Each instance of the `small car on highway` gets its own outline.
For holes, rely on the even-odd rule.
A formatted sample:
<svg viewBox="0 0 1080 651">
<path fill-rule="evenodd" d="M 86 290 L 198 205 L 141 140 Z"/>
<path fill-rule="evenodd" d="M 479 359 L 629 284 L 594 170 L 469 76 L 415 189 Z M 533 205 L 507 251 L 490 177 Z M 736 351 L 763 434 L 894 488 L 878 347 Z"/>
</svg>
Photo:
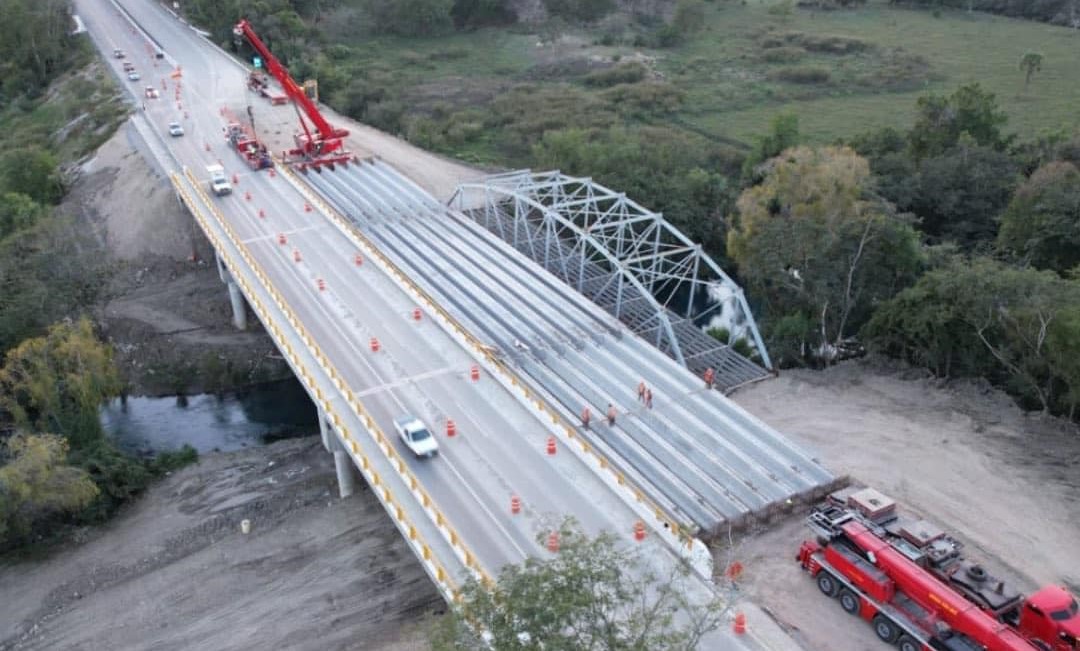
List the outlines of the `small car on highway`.
<svg viewBox="0 0 1080 651">
<path fill-rule="evenodd" d="M 175 121 L 169 123 L 168 128 L 169 134 L 174 137 L 183 136 L 185 132 L 181 124 Z"/>
<path fill-rule="evenodd" d="M 123 50 L 118 48 L 117 48 L 113 50 L 113 54 L 115 58 L 120 59 L 124 58 L 125 54 Z"/>
<path fill-rule="evenodd" d="M 152 86 L 146 86 L 145 91 L 145 97 L 148 99 L 154 99 L 159 98 L 160 94 L 156 88 Z"/>
<path fill-rule="evenodd" d="M 127 76 L 130 81 L 137 81 L 141 79 L 141 78 L 140 74 L 136 71 L 130 71 Z"/>
<path fill-rule="evenodd" d="M 438 453 L 438 444 L 436 440 L 421 420 L 408 414 L 393 421 L 403 442 L 417 457 L 431 457 Z"/>
</svg>

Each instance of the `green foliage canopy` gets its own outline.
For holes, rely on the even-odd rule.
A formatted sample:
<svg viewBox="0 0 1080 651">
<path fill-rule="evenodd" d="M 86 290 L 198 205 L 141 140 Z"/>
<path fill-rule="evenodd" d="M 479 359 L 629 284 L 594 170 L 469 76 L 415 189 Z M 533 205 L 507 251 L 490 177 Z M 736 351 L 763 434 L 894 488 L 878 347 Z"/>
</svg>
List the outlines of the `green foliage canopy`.
<svg viewBox="0 0 1080 651">
<path fill-rule="evenodd" d="M 34 435 L 17 434 L 6 440 L 1 456 L 7 458 L 7 462 L 0 466 L 0 548 L 28 534 L 36 521 L 51 515 L 74 512 L 87 506 L 98 495 L 98 489 L 84 471 L 66 464 L 68 445 L 64 438 L 50 434 Z"/>
<path fill-rule="evenodd" d="M 10 413 L 17 426 L 38 431 L 51 431 L 66 437 L 76 449 L 103 438 L 97 411 L 103 402 L 119 394 L 121 384 L 113 362 L 111 349 L 96 339 L 90 320 L 85 317 L 73 323 L 62 323 L 51 327 L 45 337 L 29 339 L 8 351 L 0 371 L 0 407 Z"/>
<path fill-rule="evenodd" d="M 799 147 L 788 150 L 767 164 L 763 183 L 745 190 L 737 201 L 738 218 L 728 235 L 728 250 L 749 290 L 765 302 L 767 318 L 784 325 L 784 337 L 798 338 L 798 346 L 787 346 L 803 354 L 836 346 L 855 333 L 869 317 L 874 307 L 913 281 L 922 264 L 918 237 L 908 221 L 895 213 L 891 205 L 872 194 L 868 162 L 848 148 L 829 147 L 818 149 Z M 802 332 L 791 332 L 795 326 L 802 326 Z"/>
<path fill-rule="evenodd" d="M 919 98 L 915 123 L 910 133 L 910 143 L 913 154 L 916 159 L 939 155 L 959 144 L 962 134 L 966 134 L 978 145 L 1000 149 L 1007 145 L 1010 139 L 1003 135 L 1001 130 L 1008 121 L 1007 115 L 999 108 L 994 94 L 984 90 L 977 82 L 961 87 L 948 97 L 931 94 Z"/>
<path fill-rule="evenodd" d="M 1075 359 L 1080 343 L 1080 283 L 1064 279 L 1052 272 L 1015 267 L 984 257 L 969 261 L 958 258 L 922 276 L 916 284 L 879 308 L 862 332 L 871 348 L 912 361 L 944 377 L 984 376 L 1018 396 L 1025 406 L 1072 415 L 1080 398 L 1080 366 Z"/>
<path fill-rule="evenodd" d="M 1063 273 L 1080 264 L 1080 171 L 1072 162 L 1050 162 L 1037 170 L 1016 192 L 1002 218 L 997 242 L 1001 249 L 1009 252 L 1022 263 L 1029 263 L 1039 268 L 1050 269 Z"/>
<path fill-rule="evenodd" d="M 605 651 L 686 651 L 696 648 L 702 636 L 722 625 L 725 606 L 718 598 L 708 603 L 690 603 L 680 585 L 688 570 L 683 568 L 667 578 L 650 572 L 638 552 L 627 549 L 613 535 L 603 532 L 593 539 L 581 533 L 572 523 L 564 523 L 560 532 L 560 551 L 548 560 L 529 557 L 523 564 L 504 567 L 494 586 L 486 586 L 471 578 L 462 589 L 459 607 L 432 639 L 435 651 L 487 650 L 492 648 L 504 651 L 579 651 L 583 649 L 601 649 Z M 491 635 L 489 645 L 478 639 L 470 623 Z M 676 613 L 682 613 L 685 623 L 678 622 Z"/>
</svg>

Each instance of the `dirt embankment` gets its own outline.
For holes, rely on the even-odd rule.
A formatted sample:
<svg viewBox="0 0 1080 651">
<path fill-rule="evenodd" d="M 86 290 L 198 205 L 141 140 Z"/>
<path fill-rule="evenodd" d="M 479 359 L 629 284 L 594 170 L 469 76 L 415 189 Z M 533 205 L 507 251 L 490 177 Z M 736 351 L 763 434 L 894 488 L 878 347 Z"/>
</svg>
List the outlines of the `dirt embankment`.
<svg viewBox="0 0 1080 651">
<path fill-rule="evenodd" d="M 981 384 L 962 382 L 945 385 L 917 371 L 870 361 L 848 362 L 823 372 L 792 371 L 772 380 L 740 390 L 733 398 L 744 407 L 812 451 L 838 474 L 850 474 L 857 482 L 872 485 L 898 500 L 905 509 L 942 526 L 967 544 L 967 554 L 982 560 L 1026 592 L 1048 583 L 1065 584 L 1080 592 L 1080 437 L 1075 426 L 1061 420 L 1022 412 L 1007 395 Z M 795 631 L 809 649 L 879 650 L 885 648 L 868 625 L 855 621 L 821 594 L 793 560 L 800 541 L 809 535 L 799 516 L 739 542 L 736 552 L 747 567 L 745 588 L 750 597 Z"/>
<path fill-rule="evenodd" d="M 372 649 L 406 651 L 425 649 L 426 630 L 432 614 L 444 611 L 445 605 L 373 494 L 362 486 L 350 499 L 338 499 L 333 460 L 316 439 L 306 438 L 241 451 L 208 455 L 196 466 L 183 469 L 157 485 L 106 527 L 86 531 L 86 541 L 45 561 L 0 567 L 0 650 L 31 649 Z M 252 533 L 243 536 L 239 522 L 250 518 Z"/>
<path fill-rule="evenodd" d="M 228 294 L 218 275 L 212 249 L 190 215 L 179 204 L 167 179 L 142 155 L 136 133 L 126 124 L 85 163 L 62 207 L 90 231 L 99 247 L 82 255 L 107 257 L 113 272 L 95 316 L 116 350 L 118 365 L 134 394 L 169 394 L 224 389 L 288 376 L 289 370 L 256 319 L 250 316 L 248 332 L 233 329 Z"/>
</svg>

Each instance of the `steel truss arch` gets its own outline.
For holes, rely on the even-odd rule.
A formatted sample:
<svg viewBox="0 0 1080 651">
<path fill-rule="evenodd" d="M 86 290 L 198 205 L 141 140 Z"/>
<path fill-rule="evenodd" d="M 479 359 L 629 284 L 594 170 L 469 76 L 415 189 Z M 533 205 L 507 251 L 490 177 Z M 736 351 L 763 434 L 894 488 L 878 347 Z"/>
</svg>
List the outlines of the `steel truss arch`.
<svg viewBox="0 0 1080 651">
<path fill-rule="evenodd" d="M 731 325 L 729 345 L 742 336 L 752 341 L 765 368 L 772 370 L 772 364 L 741 288 L 697 244 L 655 212 L 649 211 L 622 194 L 593 182 L 591 178 L 567 176 L 558 171 L 536 172 L 524 170 L 485 177 L 478 182 L 459 185 L 450 203 L 601 306 L 681 364 L 696 371 L 735 356 L 747 365 L 751 363 L 720 342 L 715 342 L 691 322 L 719 308 Z M 692 313 L 700 292 L 708 292 L 715 302 L 699 314 Z M 686 307 L 677 314 L 671 303 L 684 301 Z"/>
</svg>

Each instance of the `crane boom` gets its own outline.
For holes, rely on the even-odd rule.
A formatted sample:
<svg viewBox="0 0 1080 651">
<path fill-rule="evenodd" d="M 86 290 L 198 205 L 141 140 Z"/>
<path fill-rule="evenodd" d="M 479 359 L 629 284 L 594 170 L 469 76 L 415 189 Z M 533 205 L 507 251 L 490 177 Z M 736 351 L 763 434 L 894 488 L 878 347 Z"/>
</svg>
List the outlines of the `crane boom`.
<svg viewBox="0 0 1080 651">
<path fill-rule="evenodd" d="M 262 59 L 268 72 L 276 78 L 286 94 L 296 106 L 303 133 L 296 135 L 297 149 L 288 153 L 315 163 L 345 162 L 351 157 L 344 152 L 344 138 L 350 133 L 345 129 L 333 127 L 322 115 L 315 104 L 295 81 L 286 69 L 257 35 L 249 22 L 242 18 L 235 26 L 233 31 L 236 36 L 245 38 Z M 315 133 L 311 132 L 300 111 L 301 109 L 314 126 Z"/>
</svg>

